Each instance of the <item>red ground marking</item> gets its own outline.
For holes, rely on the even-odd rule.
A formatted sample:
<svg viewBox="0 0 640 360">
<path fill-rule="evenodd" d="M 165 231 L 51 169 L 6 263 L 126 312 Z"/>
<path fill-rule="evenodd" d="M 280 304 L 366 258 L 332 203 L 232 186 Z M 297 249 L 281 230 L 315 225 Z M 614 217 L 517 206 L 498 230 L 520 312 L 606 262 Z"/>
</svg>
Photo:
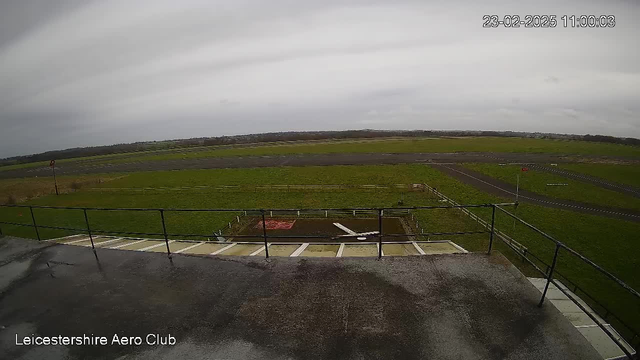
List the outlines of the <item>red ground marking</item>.
<svg viewBox="0 0 640 360">
<path fill-rule="evenodd" d="M 265 221 L 266 229 L 269 230 L 290 230 L 293 226 L 296 220 L 276 220 L 270 219 Z M 259 220 L 255 227 L 255 228 L 260 229 L 262 229 L 263 225 L 261 220 Z"/>
</svg>

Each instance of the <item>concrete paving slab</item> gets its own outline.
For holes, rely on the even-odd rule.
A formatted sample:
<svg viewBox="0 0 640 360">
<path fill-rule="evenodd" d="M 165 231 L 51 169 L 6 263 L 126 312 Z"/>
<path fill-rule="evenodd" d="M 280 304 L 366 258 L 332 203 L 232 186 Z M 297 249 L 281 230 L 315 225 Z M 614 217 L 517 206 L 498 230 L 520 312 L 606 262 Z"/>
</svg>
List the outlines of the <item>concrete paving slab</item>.
<svg viewBox="0 0 640 360">
<path fill-rule="evenodd" d="M 106 244 L 100 247 L 102 247 L 112 249 L 117 249 L 125 247 L 125 246 L 133 244 L 137 242 L 141 242 L 145 240 L 135 239 L 121 239 L 117 241 L 112 243 Z"/>
<path fill-rule="evenodd" d="M 608 359 L 622 356 L 626 355 L 624 353 L 611 339 L 601 328 L 597 326 L 583 327 L 579 327 L 578 330 L 593 346 L 604 359 Z"/>
<path fill-rule="evenodd" d="M 420 255 L 418 251 L 413 244 L 383 244 L 383 251 L 385 256 L 401 256 Z"/>
<path fill-rule="evenodd" d="M 289 257 L 298 247 L 299 249 L 299 245 L 271 245 L 269 248 L 269 255 L 272 256 Z M 261 251 L 260 255 L 264 255 L 263 251 L 262 253 Z"/>
<path fill-rule="evenodd" d="M 571 313 L 564 313 L 563 315 L 575 326 L 577 326 L 596 325 L 595 321 L 592 320 L 586 313 L 582 312 L 576 313 L 578 312 L 573 312 Z"/>
<path fill-rule="evenodd" d="M 557 299 L 548 299 L 544 300 L 549 302 L 553 303 L 554 306 L 563 313 L 582 313 L 583 311 L 572 301 L 568 299 L 561 300 Z"/>
<path fill-rule="evenodd" d="M 418 246 L 424 251 L 426 255 L 439 254 L 446 254 L 463 253 L 461 251 L 450 243 L 443 242 L 441 243 L 418 243 Z"/>
<path fill-rule="evenodd" d="M 377 245 L 373 244 L 364 244 L 360 245 L 354 244 L 345 244 L 344 251 L 343 249 L 342 257 L 378 257 L 378 249 Z"/>
<path fill-rule="evenodd" d="M 129 245 L 120 248 L 120 250 L 139 250 L 149 246 L 155 245 L 160 243 L 160 241 L 158 240 L 146 240 L 142 242 L 133 242 Z"/>
<path fill-rule="evenodd" d="M 552 306 L 536 307 L 540 293 L 501 255 L 470 254 L 463 256 L 444 255 L 376 258 L 336 258 L 331 260 L 297 257 L 204 257 L 176 255 L 169 261 L 164 254 L 103 249 L 98 252 L 98 260 L 88 248 L 52 244 L 40 250 L 30 266 L 0 299 L 0 354 L 10 359 L 85 359 L 89 358 L 168 359 L 310 359 L 504 359 L 593 360 L 601 358 L 580 333 Z M 48 348 L 33 346 L 15 346 L 15 337 L 32 335 L 73 336 L 85 333 L 110 337 L 114 334 L 140 336 L 151 333 L 170 334 L 176 338 L 175 346 L 59 346 Z M 8 248 L 0 243 L 0 251 Z"/>
<path fill-rule="evenodd" d="M 231 256 L 247 256 L 265 246 L 263 244 L 236 244 L 236 245 L 216 255 Z"/>
<path fill-rule="evenodd" d="M 197 242 L 196 242 L 176 241 L 174 242 L 169 244 L 170 249 L 172 253 L 174 253 L 187 248 L 195 245 L 199 243 Z"/>
<path fill-rule="evenodd" d="M 201 245 L 191 249 L 182 252 L 182 254 L 189 254 L 208 255 L 225 247 L 229 245 L 229 243 L 219 243 L 212 242 L 208 243 L 205 243 Z"/>
<path fill-rule="evenodd" d="M 339 249 L 339 245 L 329 245 L 315 244 L 311 244 L 298 256 L 305 257 L 336 257 L 337 253 Z"/>
<path fill-rule="evenodd" d="M 110 247 L 115 246 L 129 242 L 131 240 L 125 239 L 104 239 L 105 241 L 96 242 L 96 247 L 99 248 L 106 248 Z"/>
</svg>

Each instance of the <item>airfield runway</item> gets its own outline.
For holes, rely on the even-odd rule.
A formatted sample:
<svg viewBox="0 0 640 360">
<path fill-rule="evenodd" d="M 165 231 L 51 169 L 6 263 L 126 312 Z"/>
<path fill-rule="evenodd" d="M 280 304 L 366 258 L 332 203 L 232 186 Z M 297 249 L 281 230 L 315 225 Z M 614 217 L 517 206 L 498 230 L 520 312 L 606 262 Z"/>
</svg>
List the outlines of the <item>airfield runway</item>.
<svg viewBox="0 0 640 360">
<path fill-rule="evenodd" d="M 459 152 L 455 153 L 358 153 L 336 154 L 312 154 L 269 156 L 249 156 L 151 161 L 144 161 L 121 163 L 102 163 L 94 164 L 86 162 L 57 163 L 56 170 L 59 175 L 123 172 L 150 171 L 194 169 L 240 168 L 294 166 L 368 165 L 396 164 L 463 163 L 473 162 L 484 163 L 561 163 L 576 162 L 577 157 L 573 155 L 518 153 L 498 153 Z M 50 176 L 51 168 L 46 167 L 18 169 L 0 171 L 0 178 L 14 178 L 44 176 Z M 589 156 L 578 157 L 583 161 L 603 162 L 634 163 L 639 160 L 621 157 Z"/>
</svg>

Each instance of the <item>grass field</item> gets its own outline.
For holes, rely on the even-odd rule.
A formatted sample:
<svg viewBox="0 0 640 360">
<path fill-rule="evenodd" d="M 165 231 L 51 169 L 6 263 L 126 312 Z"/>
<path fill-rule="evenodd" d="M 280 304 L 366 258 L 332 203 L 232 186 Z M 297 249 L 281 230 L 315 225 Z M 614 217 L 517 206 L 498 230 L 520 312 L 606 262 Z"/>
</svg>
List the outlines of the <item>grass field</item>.
<svg viewBox="0 0 640 360">
<path fill-rule="evenodd" d="M 515 186 L 517 182 L 517 175 L 520 175 L 520 189 L 526 190 L 556 198 L 571 200 L 598 205 L 602 205 L 636 210 L 640 210 L 640 199 L 634 198 L 618 192 L 602 188 L 594 185 L 545 172 L 532 169 L 526 172 L 521 171 L 521 165 L 476 164 L 464 164 L 465 167 L 511 184 Z M 546 184 L 569 184 L 566 186 L 550 186 Z M 630 175 L 623 178 L 628 179 Z"/>
<path fill-rule="evenodd" d="M 123 175 L 114 174 L 115 179 L 79 191 L 58 196 L 50 195 L 31 200 L 26 204 L 88 207 L 241 208 L 394 207 L 402 196 L 406 206 L 443 204 L 425 192 L 400 191 L 394 188 L 371 190 L 362 189 L 302 191 L 219 191 L 195 186 L 282 184 L 377 184 L 381 185 L 427 183 L 461 203 L 485 203 L 512 200 L 492 197 L 426 166 L 420 165 L 389 165 L 385 166 L 349 166 L 172 171 L 134 173 Z M 639 262 L 635 245 L 640 224 L 525 204 L 520 204 L 517 214 L 590 258 L 635 288 L 640 288 L 640 280 L 636 275 Z M 589 268 L 574 259 L 563 255 L 558 266 L 559 270 L 595 296 L 615 313 L 624 315 L 632 323 L 640 323 L 638 304 Z M 93 230 L 153 232 L 160 236 L 162 229 L 159 212 L 89 211 L 89 217 Z M 241 213 L 203 213 L 169 212 L 165 214 L 168 232 L 172 234 L 210 234 L 225 227 Z M 416 211 L 421 228 L 428 232 L 465 231 L 480 230 L 479 226 L 456 209 Z M 520 225 L 514 227 L 513 220 L 499 213 L 496 220 L 497 227 L 528 247 L 531 252 L 550 262 L 554 247 L 549 241 Z M 35 209 L 34 213 L 39 225 L 60 226 L 83 229 L 85 225 L 82 210 Z M 485 251 L 488 241 L 488 234 L 439 237 L 453 240 L 471 251 Z M 31 224 L 31 218 L 28 208 L 0 208 L 0 215 L 4 221 Z M 31 228 L 4 225 L 1 229 L 7 234 L 29 237 L 36 237 Z M 528 272 L 527 267 L 503 246 L 497 243 L 497 249 L 501 250 L 517 265 Z M 62 230 L 41 229 L 41 235 L 46 238 L 71 234 Z M 473 210 L 485 219 L 490 220 L 490 210 Z"/>
<path fill-rule="evenodd" d="M 559 164 L 560 168 L 597 177 L 619 183 L 634 186 L 640 188 L 640 166 L 636 165 L 606 164 Z"/>
<path fill-rule="evenodd" d="M 396 139 L 361 139 L 334 141 L 327 141 L 308 143 L 296 143 L 268 144 L 223 148 L 219 146 L 151 151 L 136 153 L 127 153 L 61 160 L 61 163 L 76 161 L 90 161 L 95 164 L 106 163 L 119 163 L 143 161 L 154 161 L 234 156 L 281 155 L 298 154 L 370 153 L 421 153 L 465 152 L 548 153 L 586 155 L 602 155 L 640 157 L 640 147 L 612 144 L 578 141 L 520 138 L 465 137 L 467 138 L 418 138 Z M 12 169 L 47 166 L 49 164 L 41 161 L 40 163 L 12 165 L 0 167 L 0 171 Z"/>
</svg>

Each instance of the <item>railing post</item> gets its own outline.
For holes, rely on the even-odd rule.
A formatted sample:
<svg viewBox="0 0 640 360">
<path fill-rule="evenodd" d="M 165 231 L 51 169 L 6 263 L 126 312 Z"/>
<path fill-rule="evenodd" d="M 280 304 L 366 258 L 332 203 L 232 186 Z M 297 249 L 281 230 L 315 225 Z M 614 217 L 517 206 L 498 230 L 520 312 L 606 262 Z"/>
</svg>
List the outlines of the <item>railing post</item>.
<svg viewBox="0 0 640 360">
<path fill-rule="evenodd" d="M 269 258 L 268 247 L 268 239 L 266 230 L 265 211 L 263 210 L 261 210 L 262 220 L 263 230 L 263 234 L 265 250 L 265 257 L 268 258 Z"/>
<path fill-rule="evenodd" d="M 378 244 L 378 259 L 381 259 L 382 255 L 382 209 L 378 209 L 378 221 L 379 225 Z"/>
<path fill-rule="evenodd" d="M 168 239 L 168 234 L 167 234 L 165 221 L 164 214 L 164 210 L 162 209 L 160 209 L 160 213 L 162 221 L 162 224 L 165 241 L 166 246 L 167 250 L 168 258 L 171 259 L 172 257 L 169 246 Z"/>
<path fill-rule="evenodd" d="M 552 279 L 554 270 L 556 265 L 558 255 L 560 247 L 560 245 L 556 243 L 556 247 L 553 260 L 551 265 L 547 279 L 547 282 L 543 291 L 542 296 L 538 305 L 539 308 L 543 305 L 544 299 L 548 290 L 549 285 Z"/>
<path fill-rule="evenodd" d="M 94 243 L 91 230 L 89 224 L 88 218 L 87 211 L 86 209 L 83 209 L 84 216 L 87 229 L 90 239 L 94 253 L 96 252 Z"/>
<path fill-rule="evenodd" d="M 491 228 L 489 245 L 488 250 L 488 254 L 490 255 L 491 253 L 493 240 L 494 236 L 495 228 L 495 221 L 496 205 L 492 205 L 492 215 Z"/>
<path fill-rule="evenodd" d="M 34 214 L 33 209 L 30 205 L 29 207 L 30 211 L 34 228 L 36 232 L 37 238 L 40 242 L 41 239 L 40 236 L 36 222 Z"/>
</svg>

